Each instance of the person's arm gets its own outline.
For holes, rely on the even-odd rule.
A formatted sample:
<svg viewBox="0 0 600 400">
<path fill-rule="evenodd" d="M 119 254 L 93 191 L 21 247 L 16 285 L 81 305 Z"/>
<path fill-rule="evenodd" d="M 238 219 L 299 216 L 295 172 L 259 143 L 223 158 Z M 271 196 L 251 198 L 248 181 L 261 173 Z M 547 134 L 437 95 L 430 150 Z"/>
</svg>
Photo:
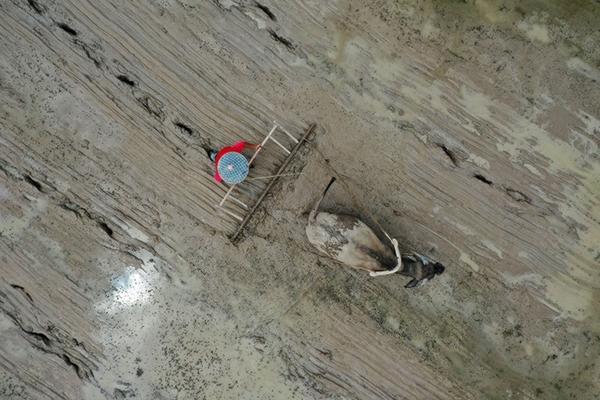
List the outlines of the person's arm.
<svg viewBox="0 0 600 400">
<path fill-rule="evenodd" d="M 255 150 L 256 150 L 261 147 L 259 146 L 261 145 L 249 143 L 244 141 L 239 141 L 228 148 L 232 151 L 233 151 L 241 153 L 245 148 L 249 148 Z"/>
<path fill-rule="evenodd" d="M 239 141 L 228 147 L 228 150 L 240 153 L 243 151 L 248 144 L 244 141 Z"/>
</svg>

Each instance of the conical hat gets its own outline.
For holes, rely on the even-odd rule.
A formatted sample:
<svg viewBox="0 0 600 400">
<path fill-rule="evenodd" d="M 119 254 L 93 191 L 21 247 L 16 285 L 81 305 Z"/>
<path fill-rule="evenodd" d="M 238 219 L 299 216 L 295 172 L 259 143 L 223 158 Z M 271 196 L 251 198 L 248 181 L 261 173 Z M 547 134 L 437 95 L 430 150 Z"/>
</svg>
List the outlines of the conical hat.
<svg viewBox="0 0 600 400">
<path fill-rule="evenodd" d="M 229 184 L 237 184 L 243 181 L 247 177 L 249 170 L 248 160 L 241 154 L 237 152 L 228 152 L 221 157 L 218 162 L 217 169 L 223 181 Z"/>
</svg>

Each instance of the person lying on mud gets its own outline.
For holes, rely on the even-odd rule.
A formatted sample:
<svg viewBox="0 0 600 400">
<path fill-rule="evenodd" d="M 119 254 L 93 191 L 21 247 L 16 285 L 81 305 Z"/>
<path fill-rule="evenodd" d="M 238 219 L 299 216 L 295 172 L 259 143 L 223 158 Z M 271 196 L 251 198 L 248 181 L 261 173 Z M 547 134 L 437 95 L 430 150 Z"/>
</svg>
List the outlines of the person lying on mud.
<svg viewBox="0 0 600 400">
<path fill-rule="evenodd" d="M 222 157 L 228 153 L 242 153 L 246 148 L 254 150 L 258 150 L 261 146 L 258 144 L 254 144 L 243 141 L 239 141 L 230 146 L 225 147 L 219 150 L 213 150 L 208 151 L 208 155 L 210 159 L 215 165 L 215 173 L 214 178 L 217 183 L 221 183 L 223 180 L 218 170 L 218 165 L 219 161 Z"/>
</svg>

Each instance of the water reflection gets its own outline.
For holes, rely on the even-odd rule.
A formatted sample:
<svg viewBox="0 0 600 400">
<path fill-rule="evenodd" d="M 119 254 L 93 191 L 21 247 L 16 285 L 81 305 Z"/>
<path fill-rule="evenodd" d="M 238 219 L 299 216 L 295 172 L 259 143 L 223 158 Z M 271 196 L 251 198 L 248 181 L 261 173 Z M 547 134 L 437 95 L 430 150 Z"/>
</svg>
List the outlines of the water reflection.
<svg viewBox="0 0 600 400">
<path fill-rule="evenodd" d="M 101 310 L 110 313 L 118 312 L 136 306 L 141 306 L 150 302 L 156 289 L 158 273 L 150 263 L 145 263 L 143 269 L 129 266 L 119 275 L 111 278 L 111 288 L 107 298 L 97 306 Z"/>
<path fill-rule="evenodd" d="M 114 289 L 112 302 L 125 306 L 129 306 L 137 304 L 145 304 L 150 298 L 153 290 L 150 284 L 148 274 L 141 270 L 137 270 L 132 267 L 128 267 L 122 275 L 113 279 L 112 284 Z"/>
</svg>

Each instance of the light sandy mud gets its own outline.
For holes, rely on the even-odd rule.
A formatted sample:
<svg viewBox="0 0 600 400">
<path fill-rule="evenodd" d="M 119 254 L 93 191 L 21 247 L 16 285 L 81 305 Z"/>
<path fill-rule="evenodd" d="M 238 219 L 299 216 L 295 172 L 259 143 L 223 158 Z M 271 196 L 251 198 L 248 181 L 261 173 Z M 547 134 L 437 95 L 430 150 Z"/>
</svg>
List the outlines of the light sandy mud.
<svg viewBox="0 0 600 400">
<path fill-rule="evenodd" d="M 0 8 L 0 399 L 597 399 L 600 395 L 600 70 L 600 4 L 594 0 L 340 1 L 153 0 L 139 1 L 4 0 Z M 374 279 L 317 255 L 304 236 L 305 215 L 332 174 L 340 178 L 323 204 L 324 209 L 355 214 L 374 227 L 378 224 L 400 241 L 402 250 L 418 251 L 447 265 L 446 272 L 421 289 L 405 290 L 402 276 Z M 288 170 L 301 175 L 282 178 L 253 219 L 237 247 L 227 239 L 238 221 L 214 208 L 226 189 L 214 183 L 204 147 L 225 145 L 240 139 L 259 142 L 275 119 L 298 137 L 312 121 L 318 129 Z M 253 173 L 268 175 L 285 159 L 277 147 L 267 147 Z M 255 199 L 267 181 L 253 181 L 240 196 Z"/>
</svg>

